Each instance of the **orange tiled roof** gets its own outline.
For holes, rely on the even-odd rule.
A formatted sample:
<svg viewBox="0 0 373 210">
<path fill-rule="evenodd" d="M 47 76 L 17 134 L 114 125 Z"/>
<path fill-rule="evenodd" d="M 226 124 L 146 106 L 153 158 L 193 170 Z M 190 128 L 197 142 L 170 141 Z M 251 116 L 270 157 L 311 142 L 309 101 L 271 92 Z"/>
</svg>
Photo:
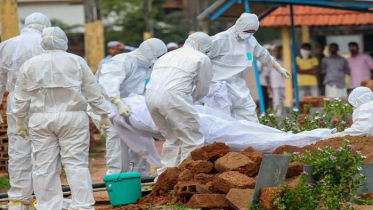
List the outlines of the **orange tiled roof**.
<svg viewBox="0 0 373 210">
<path fill-rule="evenodd" d="M 183 4 L 182 4 L 181 0 L 170 0 L 166 1 L 165 3 L 163 3 L 162 7 L 166 9 L 181 9 L 183 8 Z"/>
<path fill-rule="evenodd" d="M 373 13 L 365 13 L 352 11 L 333 9 L 322 8 L 318 7 L 304 6 L 294 6 L 294 22 L 296 26 L 306 25 L 309 26 L 323 26 L 346 25 L 362 25 L 373 24 Z M 276 9 L 273 13 L 266 17 L 260 22 L 260 26 L 267 27 L 290 26 L 290 7 L 289 6 L 285 7 L 280 7 Z"/>
</svg>

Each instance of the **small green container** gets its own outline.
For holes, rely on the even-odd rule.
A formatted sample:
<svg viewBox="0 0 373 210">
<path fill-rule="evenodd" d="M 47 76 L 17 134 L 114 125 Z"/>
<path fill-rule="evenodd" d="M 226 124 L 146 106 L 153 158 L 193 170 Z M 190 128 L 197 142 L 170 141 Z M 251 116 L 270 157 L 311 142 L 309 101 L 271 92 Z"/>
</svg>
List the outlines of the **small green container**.
<svg viewBox="0 0 373 210">
<path fill-rule="evenodd" d="M 103 181 L 104 181 L 108 192 L 111 204 L 113 207 L 123 205 L 132 204 L 136 203 L 137 200 L 142 197 L 141 184 L 141 174 L 137 172 L 125 172 L 127 173 L 122 173 L 110 174 L 105 176 Z"/>
</svg>

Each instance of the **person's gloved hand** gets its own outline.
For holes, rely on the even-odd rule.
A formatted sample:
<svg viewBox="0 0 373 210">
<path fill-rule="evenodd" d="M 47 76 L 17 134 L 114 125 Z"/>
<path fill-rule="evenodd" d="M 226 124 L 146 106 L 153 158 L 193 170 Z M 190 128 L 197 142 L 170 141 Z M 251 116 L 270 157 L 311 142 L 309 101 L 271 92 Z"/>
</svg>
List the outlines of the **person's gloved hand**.
<svg viewBox="0 0 373 210">
<path fill-rule="evenodd" d="M 3 124 L 4 122 L 2 116 L 0 114 L 0 124 Z"/>
<path fill-rule="evenodd" d="M 120 98 L 115 98 L 113 101 L 114 105 L 115 103 L 118 109 L 118 111 L 120 115 L 125 117 L 129 117 L 131 113 L 129 112 L 131 112 L 130 108 L 121 101 Z"/>
<path fill-rule="evenodd" d="M 108 116 L 108 114 L 103 114 L 102 116 L 101 114 L 101 119 L 99 124 L 99 128 L 103 130 L 107 130 L 112 124 Z"/>
<path fill-rule="evenodd" d="M 281 66 L 275 61 L 274 60 L 273 68 L 279 73 L 286 79 L 288 79 L 292 77 L 291 73 Z"/>
<path fill-rule="evenodd" d="M 209 88 L 208 96 L 207 94 L 208 97 L 212 97 L 214 95 L 214 91 L 215 92 L 213 87 L 211 85 Z"/>
<path fill-rule="evenodd" d="M 28 129 L 25 123 L 25 118 L 17 118 L 16 123 L 16 133 L 24 138 L 28 135 Z"/>
</svg>

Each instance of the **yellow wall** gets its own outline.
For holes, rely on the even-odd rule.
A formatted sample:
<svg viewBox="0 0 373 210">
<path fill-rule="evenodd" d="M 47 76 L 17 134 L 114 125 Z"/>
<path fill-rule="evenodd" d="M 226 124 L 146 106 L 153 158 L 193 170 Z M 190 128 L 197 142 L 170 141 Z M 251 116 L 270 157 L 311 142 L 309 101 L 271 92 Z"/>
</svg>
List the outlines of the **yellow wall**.
<svg viewBox="0 0 373 210">
<path fill-rule="evenodd" d="M 3 41 L 19 35 L 18 18 L 17 5 L 17 1 L 15 0 L 1 0 L 0 7 L 0 19 L 1 37 L 1 41 Z"/>
<path fill-rule="evenodd" d="M 144 32 L 143 35 L 143 39 L 144 41 L 148 39 L 152 38 L 152 36 L 150 32 Z"/>
<path fill-rule="evenodd" d="M 283 50 L 284 68 L 291 72 L 292 72 L 292 67 L 291 48 L 291 41 L 290 28 L 285 26 L 281 28 L 281 29 L 283 44 Z M 289 79 L 285 80 L 285 106 L 290 108 L 293 104 L 293 84 L 292 79 Z"/>
<path fill-rule="evenodd" d="M 302 42 L 305 43 L 309 43 L 311 42 L 310 35 L 309 26 L 303 26 L 301 27 L 302 31 Z"/>
<path fill-rule="evenodd" d="M 99 62 L 103 59 L 105 55 L 104 41 L 103 24 L 101 20 L 85 24 L 85 56 L 91 69 L 94 73 L 98 70 L 99 64 Z"/>
</svg>

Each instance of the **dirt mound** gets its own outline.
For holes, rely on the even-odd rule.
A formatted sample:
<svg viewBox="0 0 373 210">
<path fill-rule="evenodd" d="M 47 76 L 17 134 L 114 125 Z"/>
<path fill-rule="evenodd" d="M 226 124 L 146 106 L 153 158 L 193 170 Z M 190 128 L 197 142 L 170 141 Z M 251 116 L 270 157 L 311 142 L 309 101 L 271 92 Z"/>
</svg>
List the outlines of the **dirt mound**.
<svg viewBox="0 0 373 210">
<path fill-rule="evenodd" d="M 320 141 L 313 145 L 314 147 L 312 148 L 317 149 L 318 147 L 323 148 L 324 148 L 329 146 L 335 149 L 340 147 L 342 143 L 345 139 L 349 140 L 349 143 L 354 146 L 354 150 L 359 151 L 360 151 L 366 156 L 373 154 L 373 137 L 355 136 L 344 136 L 346 137 L 341 137 L 328 139 L 323 141 Z"/>
<path fill-rule="evenodd" d="M 248 148 L 241 153 L 229 152 L 228 147 L 223 143 L 215 143 L 210 145 L 200 148 L 192 152 L 191 157 L 184 161 L 179 167 L 169 168 L 160 176 L 153 190 L 152 194 L 138 200 L 137 205 L 129 205 L 124 207 L 108 208 L 109 209 L 127 210 L 138 209 L 162 209 L 162 206 L 169 205 L 181 205 L 206 209 L 214 208 L 223 209 L 236 209 L 247 204 L 248 198 L 244 196 L 239 199 L 231 199 L 229 196 L 225 197 L 227 193 L 253 191 L 249 189 L 255 187 L 255 178 L 252 177 L 257 173 L 263 157 L 263 154 L 256 151 L 252 148 Z M 303 152 L 307 150 L 313 151 L 320 147 L 321 149 L 329 146 L 336 149 L 340 147 L 345 138 L 353 145 L 355 150 L 360 151 L 367 156 L 366 161 L 373 163 L 373 137 L 356 137 L 348 136 L 346 137 L 328 139 L 302 148 L 286 145 L 278 147 L 274 153 L 278 154 L 298 152 Z M 299 180 L 298 176 L 302 171 L 302 166 L 299 162 L 294 162 L 289 165 L 287 177 L 285 184 L 295 187 Z M 269 195 L 273 194 L 269 187 L 268 191 L 262 192 L 263 196 L 262 200 L 271 198 Z M 273 200 L 268 200 L 267 204 L 269 207 Z M 368 209 L 363 207 L 358 209 Z M 169 191 L 173 189 L 177 189 L 174 191 Z M 256 173 L 250 172 L 256 171 Z"/>
</svg>

